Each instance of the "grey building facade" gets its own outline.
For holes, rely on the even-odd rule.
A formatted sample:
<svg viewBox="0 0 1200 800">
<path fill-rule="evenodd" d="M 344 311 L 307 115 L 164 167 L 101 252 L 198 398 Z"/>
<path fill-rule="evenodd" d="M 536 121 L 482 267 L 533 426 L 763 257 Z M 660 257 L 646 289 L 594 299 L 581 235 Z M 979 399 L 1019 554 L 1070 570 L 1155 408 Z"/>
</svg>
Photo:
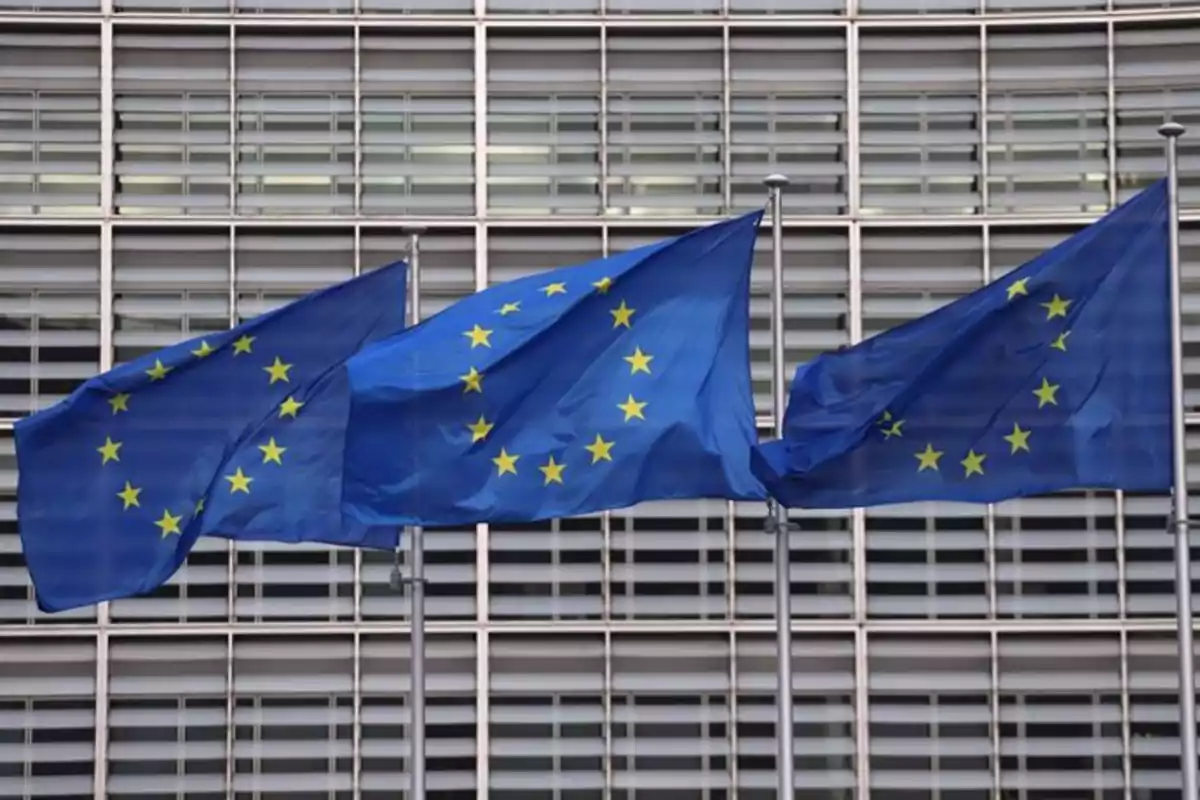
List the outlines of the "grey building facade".
<svg viewBox="0 0 1200 800">
<path fill-rule="evenodd" d="M 1200 3 L 1163 0 L 0 0 L 0 417 L 10 421 L 58 399 L 91 374 L 184 336 L 220 329 L 304 292 L 404 256 L 403 223 L 423 222 L 423 314 L 495 282 L 634 246 L 764 202 L 763 175 L 787 172 L 786 335 L 789 365 L 922 314 L 1031 258 L 1153 180 L 1165 165 L 1155 128 L 1169 114 L 1195 130 L 1181 142 L 1189 407 L 1200 413 Z M 807 800 L 1173 800 L 1180 797 L 1171 552 L 1165 497 L 1081 492 L 981 507 L 930 504 L 799 515 L 804 530 L 791 536 L 797 797 Z M 775 797 L 772 549 L 758 504 L 659 503 L 593 518 L 429 533 L 429 785 L 431 800 L 764 800 Z M 402 797 L 407 784 L 408 603 L 388 588 L 392 554 L 203 541 L 172 583 L 154 596 L 56 617 L 37 613 L 16 536 L 15 468 L 9 424 L 0 452 L 0 797 L 374 800 Z M 769 424 L 769 239 L 764 231 L 754 283 L 754 374 L 764 432 Z"/>
</svg>

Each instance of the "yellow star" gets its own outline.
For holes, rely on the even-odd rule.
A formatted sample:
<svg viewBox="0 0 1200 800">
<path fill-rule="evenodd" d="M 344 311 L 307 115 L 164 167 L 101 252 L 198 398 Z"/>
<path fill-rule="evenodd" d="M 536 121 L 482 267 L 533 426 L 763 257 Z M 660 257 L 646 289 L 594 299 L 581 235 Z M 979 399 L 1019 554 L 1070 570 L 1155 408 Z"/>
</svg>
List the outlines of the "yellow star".
<svg viewBox="0 0 1200 800">
<path fill-rule="evenodd" d="M 224 476 L 225 480 L 229 481 L 231 485 L 230 490 L 231 494 L 237 492 L 250 493 L 250 484 L 254 479 L 244 474 L 242 468 L 239 467 L 233 475 Z"/>
<path fill-rule="evenodd" d="M 202 340 L 200 344 L 199 348 L 191 351 L 192 354 L 199 358 L 205 357 L 215 351 L 207 342 L 206 340 Z"/>
<path fill-rule="evenodd" d="M 609 277 L 605 277 L 598 281 L 597 281 L 592 284 L 600 294 L 606 294 L 613 283 L 612 279 Z"/>
<path fill-rule="evenodd" d="M 566 284 L 562 282 L 555 282 L 541 288 L 541 289 L 546 295 L 548 297 L 558 294 L 566 294 Z"/>
<path fill-rule="evenodd" d="M 973 474 L 983 475 L 984 471 L 982 465 L 987 456 L 984 454 L 977 454 L 971 449 L 966 458 L 960 462 L 965 467 L 965 477 L 969 477 Z"/>
<path fill-rule="evenodd" d="M 478 346 L 492 347 L 488 338 L 494 331 L 481 328 L 477 323 L 471 331 L 464 332 L 463 335 L 468 337 L 471 341 L 471 348 L 473 349 Z"/>
<path fill-rule="evenodd" d="M 927 443 L 925 450 L 914 455 L 919 461 L 918 472 L 928 469 L 939 470 L 938 461 L 945 452 L 933 450 L 932 445 Z"/>
<path fill-rule="evenodd" d="M 511 313 L 515 313 L 520 311 L 520 302 L 513 302 L 511 303 L 505 303 L 498 311 L 499 315 L 505 316 Z"/>
<path fill-rule="evenodd" d="M 584 447 L 592 454 L 592 465 L 602 460 L 612 461 L 611 452 L 614 442 L 612 441 L 605 442 L 600 434 L 596 434 L 596 439 L 593 443 Z"/>
<path fill-rule="evenodd" d="M 1029 430 L 1022 430 L 1018 424 L 1014 423 L 1014 427 L 1012 433 L 1004 437 L 1004 440 L 1010 443 L 1012 449 L 1010 454 L 1014 454 L 1021 450 L 1030 451 L 1028 441 L 1031 431 Z"/>
<path fill-rule="evenodd" d="M 122 491 L 117 493 L 117 497 L 124 501 L 124 510 L 128 510 L 131 507 L 140 507 L 139 498 L 142 489 L 133 487 L 129 481 L 125 481 L 124 487 Z"/>
<path fill-rule="evenodd" d="M 653 360 L 653 356 L 643 353 L 638 346 L 633 354 L 624 358 L 631 366 L 631 375 L 641 371 L 647 374 L 651 374 L 649 367 L 650 362 Z"/>
<path fill-rule="evenodd" d="M 169 510 L 164 510 L 162 518 L 153 523 L 160 528 L 163 538 L 171 534 L 181 535 L 181 531 L 179 524 L 183 515 L 174 516 L 169 513 Z"/>
<path fill-rule="evenodd" d="M 625 402 L 616 406 L 625 413 L 624 421 L 629 422 L 632 418 L 644 419 L 643 410 L 649 403 L 636 401 L 632 395 L 630 394 Z"/>
<path fill-rule="evenodd" d="M 126 393 L 118 393 L 107 401 L 112 408 L 113 415 L 123 411 L 128 412 L 128 407 L 127 403 L 130 398 L 130 394 Z"/>
<path fill-rule="evenodd" d="M 261 445 L 257 447 L 263 452 L 263 463 L 273 462 L 282 466 L 281 456 L 288 449 L 278 446 L 274 437 L 271 437 L 266 445 Z"/>
<path fill-rule="evenodd" d="M 243 335 L 234 342 L 233 352 L 234 356 L 244 353 L 248 354 L 252 352 L 252 344 L 256 338 L 248 335 Z"/>
<path fill-rule="evenodd" d="M 153 367 L 144 371 L 153 381 L 161 380 L 170 372 L 172 368 L 164 366 L 160 360 L 156 359 Z"/>
<path fill-rule="evenodd" d="M 563 484 L 562 475 L 566 465 L 555 462 L 554 457 L 551 455 L 548 462 L 544 465 L 538 468 L 545 475 L 544 486 L 553 482 Z"/>
<path fill-rule="evenodd" d="M 111 438 L 106 436 L 105 444 L 95 449 L 102 455 L 102 465 L 106 464 L 110 461 L 120 461 L 118 452 L 123 443 L 121 442 L 114 442 Z"/>
<path fill-rule="evenodd" d="M 1070 335 L 1070 331 L 1064 331 L 1051 343 L 1051 347 L 1065 352 L 1067 351 L 1066 342 L 1067 337 Z"/>
<path fill-rule="evenodd" d="M 901 420 L 897 420 L 889 427 L 882 430 L 885 438 L 891 438 L 895 436 L 899 437 L 903 435 L 901 430 L 902 426 L 905 422 L 902 418 Z"/>
<path fill-rule="evenodd" d="M 881 417 L 876 424 L 882 426 L 887 423 L 892 421 L 893 417 L 892 413 L 888 410 L 884 410 Z"/>
<path fill-rule="evenodd" d="M 269 374 L 270 378 L 269 384 L 272 385 L 278 381 L 289 382 L 288 371 L 295 365 L 284 363 L 277 355 L 272 365 L 262 368 Z"/>
<path fill-rule="evenodd" d="M 1040 388 L 1033 391 L 1039 400 L 1039 409 L 1048 404 L 1057 405 L 1057 401 L 1055 396 L 1057 391 L 1061 386 L 1057 384 L 1050 384 L 1046 378 L 1043 378 L 1042 384 Z"/>
<path fill-rule="evenodd" d="M 488 423 L 482 414 L 477 422 L 465 426 L 472 432 L 472 443 L 484 440 L 494 427 L 494 423 Z"/>
<path fill-rule="evenodd" d="M 481 385 L 483 374 L 477 371 L 475 367 L 471 367 L 467 375 L 460 376 L 459 379 L 464 382 L 464 394 L 471 391 L 482 393 L 482 387 Z"/>
<path fill-rule="evenodd" d="M 290 395 L 280 406 L 279 418 L 289 417 L 296 418 L 299 410 L 306 404 L 296 400 Z"/>
<path fill-rule="evenodd" d="M 506 472 L 517 475 L 516 464 L 520 457 L 519 455 L 511 455 L 506 452 L 506 449 L 502 448 L 500 455 L 492 460 L 498 469 L 498 476 L 503 476 Z"/>
<path fill-rule="evenodd" d="M 200 497 L 195 504 L 194 515 L 198 517 L 204 509 L 205 503 L 205 497 Z"/>
<path fill-rule="evenodd" d="M 619 308 L 611 310 L 610 313 L 614 318 L 613 328 L 622 327 L 631 328 L 630 320 L 636 309 L 629 309 L 623 299 Z"/>
<path fill-rule="evenodd" d="M 1047 320 L 1060 316 L 1065 318 L 1068 308 L 1072 302 L 1071 300 L 1063 299 L 1056 293 L 1050 302 L 1039 304 L 1043 307 L 1047 309 Z"/>
<path fill-rule="evenodd" d="M 1007 299 L 1010 301 L 1019 295 L 1023 295 L 1028 296 L 1028 290 L 1027 285 L 1029 278 L 1021 278 L 1011 283 L 1007 288 Z"/>
</svg>

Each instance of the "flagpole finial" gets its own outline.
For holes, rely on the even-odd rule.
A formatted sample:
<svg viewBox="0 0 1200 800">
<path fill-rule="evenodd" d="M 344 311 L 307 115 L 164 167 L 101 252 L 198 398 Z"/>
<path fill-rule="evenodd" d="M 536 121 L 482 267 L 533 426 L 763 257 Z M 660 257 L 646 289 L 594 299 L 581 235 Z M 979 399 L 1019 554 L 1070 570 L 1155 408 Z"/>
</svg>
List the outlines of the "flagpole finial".
<svg viewBox="0 0 1200 800">
<path fill-rule="evenodd" d="M 402 227 L 401 232 L 408 235 L 419 235 L 425 233 L 427 230 L 427 226 L 419 224 L 410 224 Z"/>
<path fill-rule="evenodd" d="M 771 189 L 784 187 L 790 183 L 790 179 L 786 176 L 780 173 L 774 173 L 764 178 L 763 182 L 767 187 Z"/>
<path fill-rule="evenodd" d="M 1158 131 L 1159 135 L 1168 138 L 1176 138 L 1182 136 L 1186 131 L 1186 127 L 1177 122 L 1169 121 L 1159 126 Z"/>
</svg>

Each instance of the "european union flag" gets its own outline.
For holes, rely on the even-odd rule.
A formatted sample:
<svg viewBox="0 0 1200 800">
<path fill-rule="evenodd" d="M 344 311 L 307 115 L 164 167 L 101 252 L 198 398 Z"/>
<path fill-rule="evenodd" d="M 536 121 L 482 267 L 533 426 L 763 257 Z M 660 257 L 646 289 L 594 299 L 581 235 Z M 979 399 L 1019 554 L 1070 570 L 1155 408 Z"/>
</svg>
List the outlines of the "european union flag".
<svg viewBox="0 0 1200 800">
<path fill-rule="evenodd" d="M 14 430 L 19 471 L 18 517 L 22 546 L 41 610 L 56 611 L 146 593 L 164 583 L 183 562 L 199 534 L 215 534 L 247 539 L 339 541 L 368 539 L 373 532 L 340 517 L 340 439 L 335 449 L 322 446 L 311 430 L 329 415 L 306 419 L 305 406 L 311 394 L 338 380 L 342 363 L 363 346 L 404 329 L 406 265 L 398 263 L 309 296 L 222 333 L 196 338 L 132 361 L 86 382 L 60 404 L 18 422 Z M 231 461 L 247 450 L 260 456 L 253 463 Z M 258 503 L 254 515 L 237 511 L 252 498 Z M 339 437 L 345 418 L 328 436 Z"/>
<path fill-rule="evenodd" d="M 762 487 L 749 470 L 750 449 L 756 438 L 748 356 L 749 281 L 753 247 L 762 214 L 757 212 L 611 257 L 506 283 L 465 299 L 419 325 L 354 357 L 347 364 L 352 403 L 346 437 L 345 510 L 365 523 L 447 526 L 481 522 L 527 521 L 587 513 L 655 499 L 706 497 L 744 499 L 764 497 Z"/>
<path fill-rule="evenodd" d="M 784 438 L 755 448 L 754 472 L 786 507 L 833 508 L 928 500 L 988 502 L 1076 487 L 1160 491 L 1171 487 L 1168 205 L 1166 183 L 1160 181 L 1084 230 L 992 284 L 934 312 L 839 353 L 823 355 L 797 370 L 785 419 Z"/>
</svg>

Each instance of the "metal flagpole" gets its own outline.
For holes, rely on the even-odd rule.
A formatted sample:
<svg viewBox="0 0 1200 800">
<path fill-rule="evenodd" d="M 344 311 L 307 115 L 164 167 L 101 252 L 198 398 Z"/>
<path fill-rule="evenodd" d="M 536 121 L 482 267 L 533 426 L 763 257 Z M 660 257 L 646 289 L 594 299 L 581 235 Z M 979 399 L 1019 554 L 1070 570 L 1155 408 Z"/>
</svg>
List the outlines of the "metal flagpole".
<svg viewBox="0 0 1200 800">
<path fill-rule="evenodd" d="M 1173 470 L 1172 525 L 1175 549 L 1175 583 L 1179 669 L 1180 736 L 1183 780 L 1183 799 L 1194 800 L 1198 799 L 1196 718 L 1193 655 L 1191 568 L 1186 465 L 1186 436 L 1183 393 L 1183 349 L 1181 273 L 1179 252 L 1178 139 L 1185 131 L 1184 125 L 1169 121 L 1158 128 L 1158 133 L 1167 139 L 1167 162 L 1169 209 L 1168 239 L 1170 256 Z"/>
<path fill-rule="evenodd" d="M 425 661 L 425 587 L 423 531 L 420 527 L 414 526 L 407 529 L 409 552 L 410 577 L 407 581 L 411 587 L 411 637 L 410 744 L 410 800 L 425 800 L 426 774 L 425 760 L 426 752 L 426 726 L 425 722 L 426 700 Z M 409 319 L 413 326 L 420 321 L 420 237 L 427 229 L 423 226 L 407 226 L 402 229 L 410 238 L 409 276 L 411 305 Z"/>
<path fill-rule="evenodd" d="M 778 800 L 794 800 L 793 750 L 794 744 L 793 732 L 790 563 L 789 531 L 786 510 L 773 499 L 768 499 L 767 531 L 775 535 L 775 581 L 777 660 L 777 748 Z M 785 380 L 783 268 L 782 226 L 783 222 L 782 193 L 790 179 L 781 174 L 772 174 L 763 180 L 770 193 L 773 250 L 772 291 L 772 398 L 773 430 L 775 438 L 782 438 L 786 399 Z"/>
</svg>

